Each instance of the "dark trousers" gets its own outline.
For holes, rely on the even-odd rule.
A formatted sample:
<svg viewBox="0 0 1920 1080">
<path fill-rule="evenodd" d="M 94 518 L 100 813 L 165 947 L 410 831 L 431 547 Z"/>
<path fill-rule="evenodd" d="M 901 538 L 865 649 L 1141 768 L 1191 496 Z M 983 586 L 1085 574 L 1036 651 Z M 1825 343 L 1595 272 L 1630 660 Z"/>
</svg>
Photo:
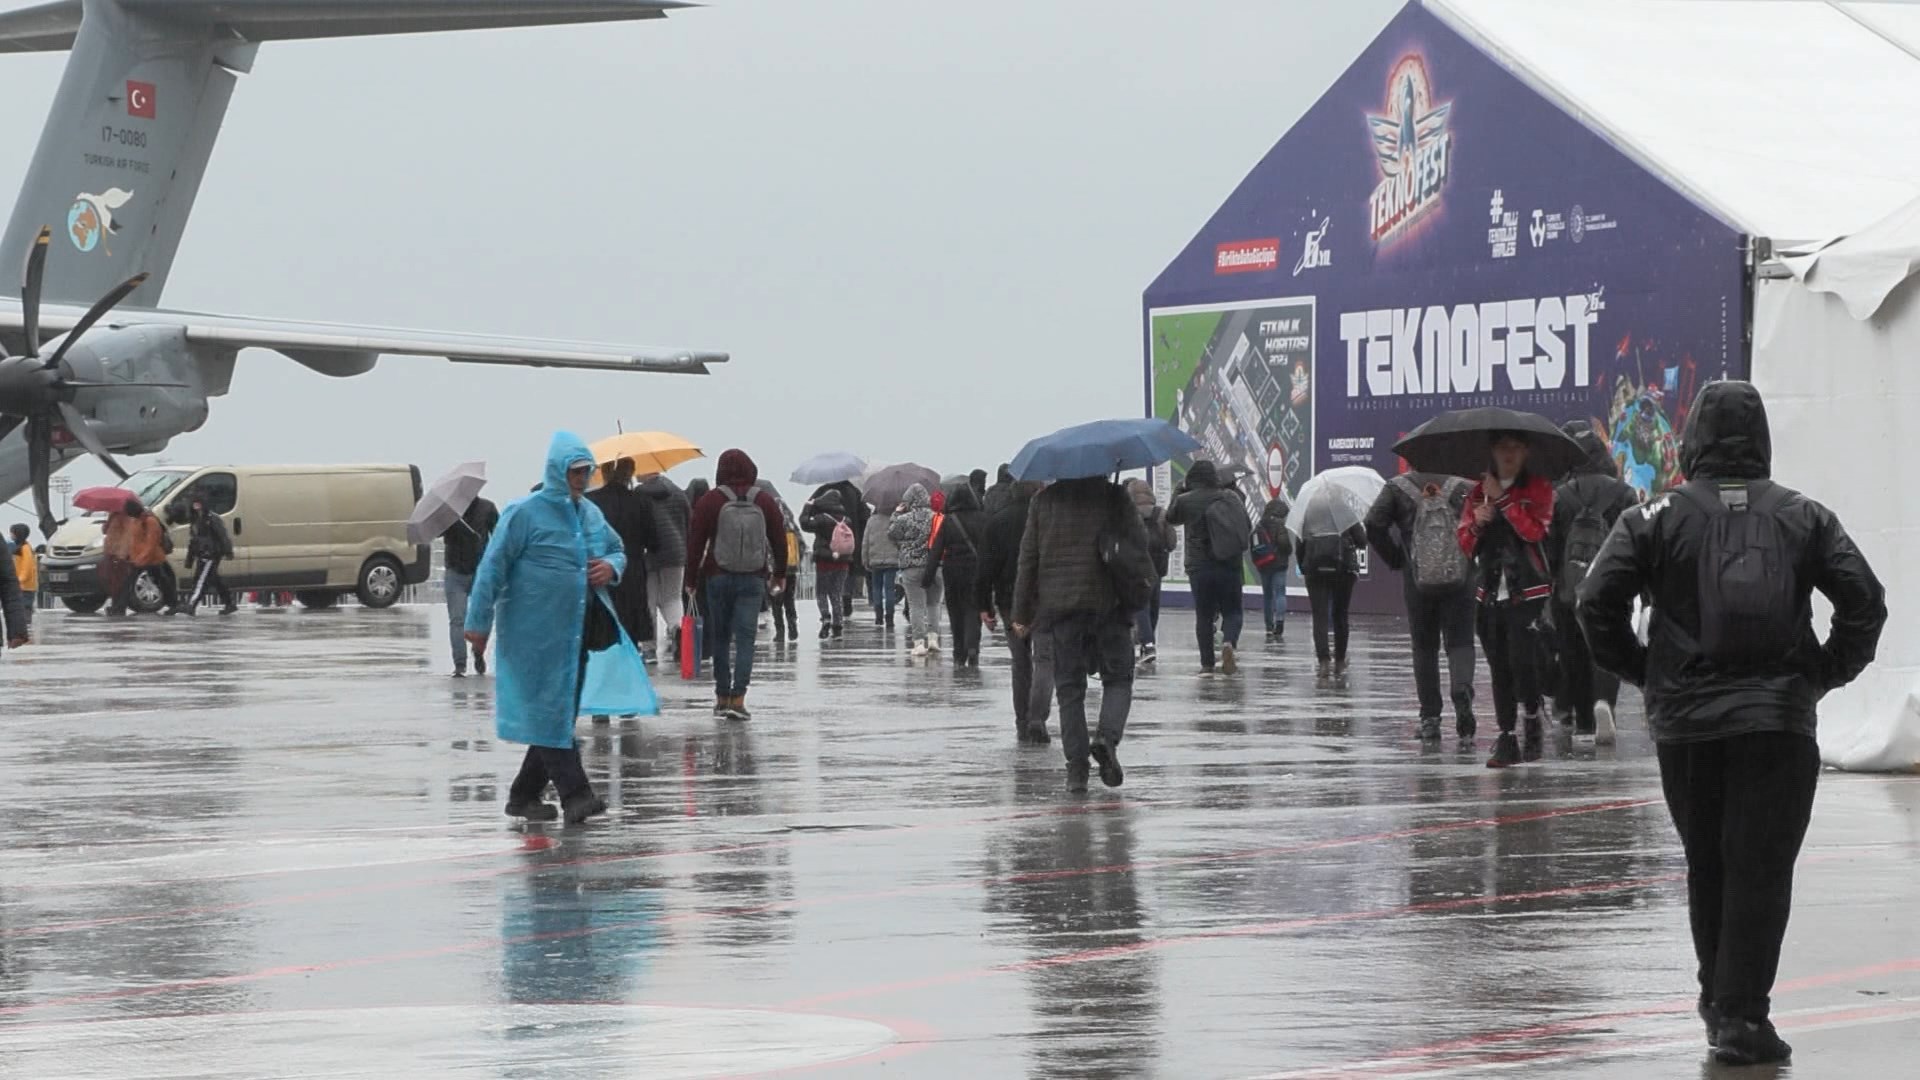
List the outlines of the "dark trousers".
<svg viewBox="0 0 1920 1080">
<path fill-rule="evenodd" d="M 577 742 L 572 747 L 565 749 L 536 746 L 529 746 L 519 771 L 509 790 L 509 804 L 522 805 L 541 800 L 548 782 L 552 782 L 563 803 L 579 794 L 591 790 Z"/>
<path fill-rule="evenodd" d="M 1016 733 L 1037 725 L 1044 730 L 1049 718 L 1054 687 L 1052 666 L 1043 667 L 1037 660 L 1033 634 L 1024 638 L 1009 631 L 1007 639 L 1012 661 L 1012 700 Z"/>
<path fill-rule="evenodd" d="M 1496 716 L 1501 733 L 1506 734 L 1514 731 L 1519 712 L 1537 713 L 1543 704 L 1542 669 L 1536 624 L 1545 604 L 1545 600 L 1480 604 L 1479 632 L 1489 665 Z"/>
<path fill-rule="evenodd" d="M 1603 700 L 1611 707 L 1617 704 L 1621 681 L 1617 677 L 1596 668 L 1583 633 L 1578 625 L 1574 609 L 1555 602 L 1553 615 L 1558 646 L 1558 667 L 1565 693 L 1559 704 L 1572 707 L 1575 717 L 1575 730 L 1582 733 L 1593 733 L 1596 729 L 1594 710 L 1596 703 Z"/>
<path fill-rule="evenodd" d="M 1312 614 L 1314 644 L 1317 658 L 1323 662 L 1331 660 L 1344 662 L 1347 656 L 1350 630 L 1349 606 L 1357 578 L 1349 574 L 1307 575 L 1306 583 Z"/>
<path fill-rule="evenodd" d="M 1404 592 L 1410 627 L 1414 674 L 1422 719 L 1440 717 L 1443 711 L 1439 667 L 1443 643 L 1447 659 L 1451 700 L 1458 717 L 1469 714 L 1474 700 L 1475 636 L 1476 601 L 1471 585 L 1448 593 L 1427 593 L 1409 583 Z"/>
<path fill-rule="evenodd" d="M 1790 914 L 1793 870 L 1810 820 L 1821 762 L 1814 738 L 1780 732 L 1761 732 L 1704 742 L 1661 744 L 1657 748 L 1665 797 L 1686 854 L 1690 924 L 1698 962 L 1702 1001 L 1712 1004 L 1724 1017 L 1765 1020 Z"/>
<path fill-rule="evenodd" d="M 797 608 L 796 591 L 791 580 L 779 595 L 769 595 L 767 603 L 771 613 L 777 638 L 790 635 L 797 627 Z"/>
<path fill-rule="evenodd" d="M 941 570 L 948 600 L 947 606 L 952 643 L 952 654 L 957 665 L 978 661 L 982 630 L 979 614 L 972 600 L 975 594 L 977 567 L 972 561 L 964 560 L 958 562 L 946 561 Z"/>
<path fill-rule="evenodd" d="M 216 559 L 204 559 L 199 562 L 192 593 L 183 606 L 190 611 L 196 609 L 204 597 L 210 594 L 218 598 L 224 609 L 235 607 L 234 598 L 218 571 L 222 560 Z"/>
<path fill-rule="evenodd" d="M 1188 574 L 1196 609 L 1196 636 L 1203 669 L 1212 669 L 1216 663 L 1213 638 L 1216 619 L 1220 625 L 1225 644 L 1236 647 L 1244 624 L 1241 569 L 1237 562 L 1203 562 L 1195 565 Z"/>
<path fill-rule="evenodd" d="M 1131 620 L 1076 613 L 1035 631 L 1035 669 L 1051 672 L 1058 700 L 1063 748 L 1068 763 L 1081 763 L 1089 760 L 1090 742 L 1085 713 L 1089 676 L 1097 672 L 1103 688 L 1097 736 L 1108 746 L 1119 746 L 1130 711 L 1134 674 Z"/>
</svg>

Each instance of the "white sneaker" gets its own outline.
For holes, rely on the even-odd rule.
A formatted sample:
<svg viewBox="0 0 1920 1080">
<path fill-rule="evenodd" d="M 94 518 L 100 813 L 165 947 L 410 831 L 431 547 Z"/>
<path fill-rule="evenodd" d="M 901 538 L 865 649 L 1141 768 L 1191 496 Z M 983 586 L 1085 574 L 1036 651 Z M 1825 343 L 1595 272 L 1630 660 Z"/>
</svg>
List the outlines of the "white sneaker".
<svg viewBox="0 0 1920 1080">
<path fill-rule="evenodd" d="M 1596 704 L 1594 709 L 1596 726 L 1595 739 L 1597 745 L 1610 746 L 1615 745 L 1617 738 L 1617 727 L 1613 709 L 1608 703 L 1603 701 Z"/>
<path fill-rule="evenodd" d="M 910 654 L 912 657 L 924 657 L 928 655 L 929 651 L 926 640 L 919 640 L 915 642 Z"/>
<path fill-rule="evenodd" d="M 941 651 L 941 647 L 939 635 L 937 633 L 928 635 L 927 644 L 927 648 L 930 653 L 936 653 Z"/>
</svg>

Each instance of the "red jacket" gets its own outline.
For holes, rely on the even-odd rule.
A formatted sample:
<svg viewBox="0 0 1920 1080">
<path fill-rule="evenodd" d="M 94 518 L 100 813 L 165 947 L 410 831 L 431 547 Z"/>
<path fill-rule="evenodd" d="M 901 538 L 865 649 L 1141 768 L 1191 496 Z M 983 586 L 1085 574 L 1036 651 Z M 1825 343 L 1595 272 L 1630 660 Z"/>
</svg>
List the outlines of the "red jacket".
<svg viewBox="0 0 1920 1080">
<path fill-rule="evenodd" d="M 1554 487 L 1546 479 L 1525 474 L 1497 498 L 1490 496 L 1484 479 L 1473 487 L 1466 500 L 1457 534 L 1462 551 L 1474 559 L 1480 570 L 1479 598 L 1484 602 L 1498 596 L 1503 575 L 1510 598 L 1531 601 L 1549 598 L 1554 580 L 1543 546 L 1553 517 Z M 1476 510 L 1491 500 L 1497 514 L 1484 528 L 1475 522 Z"/>
<path fill-rule="evenodd" d="M 724 452 L 719 459 L 715 486 L 693 507 L 689 529 L 688 554 L 684 586 L 687 591 L 695 591 L 706 578 L 722 573 L 710 550 L 721 510 L 736 494 L 753 493 L 755 503 L 765 517 L 772 576 L 780 579 L 787 574 L 787 542 L 785 522 L 776 499 L 764 489 L 756 489 L 757 467 L 747 454 L 736 449 Z M 769 572 L 763 571 L 757 576 L 766 577 Z"/>
</svg>

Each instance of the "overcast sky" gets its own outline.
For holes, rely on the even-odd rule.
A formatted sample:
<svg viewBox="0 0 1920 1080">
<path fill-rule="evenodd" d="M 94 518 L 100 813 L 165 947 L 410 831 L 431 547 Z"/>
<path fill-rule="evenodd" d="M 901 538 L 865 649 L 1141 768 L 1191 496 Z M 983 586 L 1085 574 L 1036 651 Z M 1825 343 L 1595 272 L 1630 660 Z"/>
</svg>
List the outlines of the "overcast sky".
<svg viewBox="0 0 1920 1080">
<path fill-rule="evenodd" d="M 1140 294 L 1241 178 L 1400 7 L 1400 0 L 1068 0 L 958 4 L 940 0 L 713 0 L 712 6 L 651 23 L 266 45 L 237 92 L 163 303 L 198 310 L 729 350 L 735 359 L 710 378 L 460 368 L 439 360 L 388 358 L 368 377 L 328 380 L 269 352 L 248 352 L 206 427 L 135 463 L 411 462 L 433 473 L 465 458 L 489 460 L 500 496 L 534 482 L 549 433 L 564 426 L 590 439 L 626 427 L 680 431 L 710 449 L 743 446 L 779 481 L 810 453 L 847 447 L 878 463 L 914 459 L 946 472 L 997 465 L 1033 436 L 1081 420 L 1140 413 Z M 37 141 L 65 54 L 0 56 L 0 134 L 24 156 Z M 0 190 L 17 191 L 26 157 L 0 157 Z M 106 476 L 86 463 L 67 470 L 81 486 Z M 704 462 L 674 472 L 683 481 L 712 467 Z"/>
</svg>

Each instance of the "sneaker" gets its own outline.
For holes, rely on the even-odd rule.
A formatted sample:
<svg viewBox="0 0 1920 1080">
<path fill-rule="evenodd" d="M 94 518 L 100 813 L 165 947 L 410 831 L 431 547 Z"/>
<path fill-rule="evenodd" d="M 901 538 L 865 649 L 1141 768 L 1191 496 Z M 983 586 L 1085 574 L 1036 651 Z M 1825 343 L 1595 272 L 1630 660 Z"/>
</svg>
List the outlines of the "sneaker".
<svg viewBox="0 0 1920 1080">
<path fill-rule="evenodd" d="M 1222 647 L 1220 667 L 1222 674 L 1229 676 L 1235 675 L 1238 670 L 1235 646 L 1229 644 Z"/>
<path fill-rule="evenodd" d="M 1784 1062 L 1791 1058 L 1792 1047 L 1781 1039 L 1770 1021 L 1724 1020 L 1720 1024 L 1714 1056 L 1721 1064 L 1739 1066 Z"/>
<path fill-rule="evenodd" d="M 838 640 L 844 637 L 844 624 L 835 624 L 831 629 L 831 635 L 833 639 Z"/>
<path fill-rule="evenodd" d="M 747 708 L 744 695 L 737 695 L 731 699 L 727 709 L 726 715 L 728 719 L 739 722 L 750 722 L 753 718 L 751 713 Z"/>
<path fill-rule="evenodd" d="M 531 822 L 550 822 L 560 819 L 560 810 L 553 805 L 539 800 L 529 802 L 522 803 L 508 802 L 505 807 L 505 815 L 521 818 Z"/>
<path fill-rule="evenodd" d="M 1554 711 L 1554 717 L 1559 726 L 1566 727 L 1574 726 L 1575 721 L 1574 710 L 1570 707 L 1563 707 L 1556 704 Z"/>
<path fill-rule="evenodd" d="M 1717 1048 L 1719 1044 L 1719 1031 L 1721 1023 L 1721 1019 L 1716 1009 L 1710 1004 L 1703 1001 L 1697 1004 L 1696 1011 L 1705 1028 L 1707 1042 L 1710 1048 Z"/>
<path fill-rule="evenodd" d="M 607 811 L 607 803 L 590 792 L 576 794 L 573 798 L 564 801 L 564 815 L 566 823 L 570 825 L 581 824 L 593 817 L 603 814 Z"/>
<path fill-rule="evenodd" d="M 1157 649 L 1153 643 L 1148 643 L 1141 646 L 1138 664 L 1142 666 L 1151 666 L 1157 662 Z"/>
<path fill-rule="evenodd" d="M 1210 666 L 1203 667 L 1196 673 L 1198 678 L 1212 678 L 1216 673 L 1216 668 Z"/>
<path fill-rule="evenodd" d="M 1117 757 L 1116 749 L 1099 740 L 1094 740 L 1090 747 L 1090 754 L 1098 766 L 1102 783 L 1109 788 L 1116 788 L 1122 786 L 1124 774 Z"/>
<path fill-rule="evenodd" d="M 464 679 L 466 676 L 466 670 L 462 667 L 456 667 L 450 676 L 455 679 Z"/>
<path fill-rule="evenodd" d="M 714 718 L 723 719 L 728 717 L 730 705 L 730 699 L 723 697 L 719 697 L 716 702 L 713 711 Z"/>
<path fill-rule="evenodd" d="M 1537 762 L 1543 757 L 1543 717 L 1537 712 L 1531 712 L 1523 715 L 1523 759 L 1528 762 Z"/>
<path fill-rule="evenodd" d="M 1613 707 L 1603 700 L 1595 705 L 1595 743 L 1601 746 L 1611 746 L 1617 743 L 1617 727 Z"/>
<path fill-rule="evenodd" d="M 928 655 L 929 649 L 926 641 L 924 639 L 915 642 L 910 654 L 912 657 L 924 657 Z"/>
<path fill-rule="evenodd" d="M 796 625 L 790 625 L 787 632 L 787 637 L 789 641 L 798 641 L 800 633 Z"/>
<path fill-rule="evenodd" d="M 1590 748 L 1596 746 L 1596 731 L 1576 724 L 1572 739 L 1572 745 L 1577 748 Z"/>
<path fill-rule="evenodd" d="M 875 626 L 880 627 L 885 625 L 886 620 L 883 612 L 875 612 L 874 618 Z"/>
<path fill-rule="evenodd" d="M 1323 685 L 1331 681 L 1333 669 L 1331 660 L 1321 660 L 1317 662 L 1316 673 L 1316 679 Z"/>
<path fill-rule="evenodd" d="M 897 629 L 896 616 L 889 614 L 885 620 L 885 628 L 891 631 Z"/>
<path fill-rule="evenodd" d="M 1486 764 L 1488 768 L 1506 768 L 1519 764 L 1522 759 L 1519 742 L 1515 735 L 1509 732 L 1500 735 L 1496 742 L 1494 750 Z"/>
<path fill-rule="evenodd" d="M 1463 708 L 1458 710 L 1456 718 L 1456 733 L 1459 738 L 1466 741 L 1471 741 L 1477 733 L 1477 718 L 1470 708 Z"/>
<path fill-rule="evenodd" d="M 1051 740 L 1050 734 L 1044 722 L 1029 725 L 1026 730 L 1025 737 L 1031 744 L 1038 746 L 1045 746 L 1050 744 Z"/>
<path fill-rule="evenodd" d="M 832 636 L 833 630 L 829 624 L 822 624 L 819 631 L 818 639 L 822 641 L 828 640 Z"/>
<path fill-rule="evenodd" d="M 941 651 L 940 636 L 936 633 L 934 634 L 929 634 L 927 638 L 927 648 L 930 653 L 936 653 Z"/>
<path fill-rule="evenodd" d="M 1348 678 L 1348 661 L 1344 659 L 1336 660 L 1334 667 L 1333 677 L 1336 682 L 1344 683 Z"/>
<path fill-rule="evenodd" d="M 488 666 L 484 655 L 479 654 L 475 654 L 473 660 L 476 674 L 480 676 L 485 676 L 488 672 Z"/>
<path fill-rule="evenodd" d="M 237 605 L 229 604 L 221 609 L 220 614 L 223 616 L 229 616 L 237 613 L 239 609 Z M 482 665 L 479 670 L 480 674 L 485 674 L 484 661 L 482 661 Z"/>
<path fill-rule="evenodd" d="M 1085 761 L 1069 762 L 1067 770 L 1068 778 L 1067 785 L 1068 791 L 1073 794 L 1085 794 L 1088 790 L 1091 769 L 1089 763 Z"/>
<path fill-rule="evenodd" d="M 1441 732 L 1440 717 L 1423 717 L 1419 723 L 1419 737 L 1422 742 L 1438 742 L 1442 736 Z"/>
</svg>

